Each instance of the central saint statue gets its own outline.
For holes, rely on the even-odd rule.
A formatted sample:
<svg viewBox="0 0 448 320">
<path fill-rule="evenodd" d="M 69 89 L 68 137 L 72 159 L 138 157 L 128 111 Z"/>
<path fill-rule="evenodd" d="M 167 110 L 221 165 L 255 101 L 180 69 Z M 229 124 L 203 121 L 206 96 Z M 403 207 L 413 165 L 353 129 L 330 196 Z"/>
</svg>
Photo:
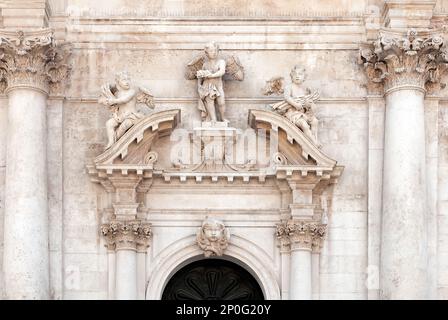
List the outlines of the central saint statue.
<svg viewBox="0 0 448 320">
<path fill-rule="evenodd" d="M 219 121 L 228 122 L 224 115 L 225 111 L 225 97 L 223 85 L 223 81 L 227 77 L 234 80 L 244 80 L 244 70 L 237 57 L 233 56 L 221 57 L 219 54 L 219 46 L 215 42 L 211 42 L 205 45 L 204 53 L 194 58 L 187 66 L 186 78 L 192 80 L 197 78 L 198 84 L 198 92 L 199 96 L 198 107 L 201 113 L 201 117 L 202 121 Z"/>
</svg>

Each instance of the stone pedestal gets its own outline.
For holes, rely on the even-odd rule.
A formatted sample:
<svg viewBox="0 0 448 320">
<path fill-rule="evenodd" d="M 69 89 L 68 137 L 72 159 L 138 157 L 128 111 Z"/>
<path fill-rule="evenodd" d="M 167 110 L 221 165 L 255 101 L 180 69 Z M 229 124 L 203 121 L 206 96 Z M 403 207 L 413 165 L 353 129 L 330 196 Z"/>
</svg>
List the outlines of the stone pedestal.
<svg viewBox="0 0 448 320">
<path fill-rule="evenodd" d="M 202 122 L 200 127 L 194 128 L 194 137 L 195 141 L 200 141 L 200 149 L 202 153 L 201 157 L 205 165 L 220 165 L 225 163 L 226 159 L 234 154 L 233 147 L 234 149 L 236 138 L 236 129 L 228 127 L 228 122 Z"/>
<path fill-rule="evenodd" d="M 383 18 L 384 16 L 384 22 L 387 27 L 394 28 L 426 28 L 430 27 L 431 19 L 433 15 L 434 8 L 436 4 L 436 0 L 385 0 Z"/>
<path fill-rule="evenodd" d="M 70 51 L 57 45 L 51 31 L 46 29 L 33 32 L 2 32 L 1 36 L 0 53 L 3 59 L 0 63 L 0 73 L 5 86 L 9 101 L 8 120 L 5 196 L 4 266 L 6 294 L 9 299 L 49 299 L 49 268 L 47 176 L 47 134 L 46 116 L 47 96 L 50 91 L 63 89 L 58 85 L 68 74 L 67 59 Z"/>
<path fill-rule="evenodd" d="M 49 16 L 51 11 L 48 0 L 15 0 L 11 1 L 2 1 L 2 27 L 8 29 L 15 30 L 18 28 L 31 30 L 35 29 L 48 27 Z"/>
</svg>

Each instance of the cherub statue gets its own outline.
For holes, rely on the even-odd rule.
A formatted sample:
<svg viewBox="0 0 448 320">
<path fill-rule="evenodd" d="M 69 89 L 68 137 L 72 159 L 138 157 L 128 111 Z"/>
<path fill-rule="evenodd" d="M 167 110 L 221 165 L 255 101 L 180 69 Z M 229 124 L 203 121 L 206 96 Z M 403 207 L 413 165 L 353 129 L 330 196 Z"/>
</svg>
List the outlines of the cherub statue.
<svg viewBox="0 0 448 320">
<path fill-rule="evenodd" d="M 202 226 L 199 230 L 197 236 L 197 242 L 199 246 L 204 252 L 205 257 L 218 256 L 222 256 L 224 250 L 228 247 L 229 236 L 228 232 L 225 226 L 221 221 L 209 218 L 206 218 L 202 224 Z"/>
<path fill-rule="evenodd" d="M 198 84 L 198 91 L 199 95 L 198 108 L 201 113 L 201 119 L 204 121 L 228 121 L 225 117 L 225 96 L 223 86 L 223 79 L 228 78 L 241 81 L 244 79 L 244 71 L 242 66 L 237 57 L 233 56 L 220 57 L 219 52 L 219 46 L 214 42 L 210 42 L 205 47 L 204 54 L 197 56 L 187 65 L 186 78 L 192 80 L 197 78 Z"/>
<path fill-rule="evenodd" d="M 148 90 L 140 87 L 132 87 L 129 75 L 127 72 L 121 72 L 116 74 L 116 85 L 107 84 L 103 85 L 101 89 L 102 93 L 98 101 L 99 103 L 110 107 L 110 111 L 112 112 L 112 116 L 106 123 L 108 142 L 105 150 L 109 149 L 118 139 L 140 119 L 144 117 L 147 114 L 137 109 L 137 103 L 143 103 L 152 110 L 154 107 L 153 96 Z"/>
<path fill-rule="evenodd" d="M 313 111 L 314 103 L 319 97 L 319 93 L 316 91 L 313 92 L 308 88 L 303 87 L 303 83 L 306 75 L 304 67 L 299 66 L 295 66 L 291 71 L 290 75 L 291 79 L 291 84 L 285 87 L 284 92 L 284 100 L 275 104 L 271 105 L 274 110 L 288 119 L 303 131 L 307 137 L 309 137 L 316 146 L 320 148 L 321 144 L 317 140 L 318 120 Z"/>
</svg>

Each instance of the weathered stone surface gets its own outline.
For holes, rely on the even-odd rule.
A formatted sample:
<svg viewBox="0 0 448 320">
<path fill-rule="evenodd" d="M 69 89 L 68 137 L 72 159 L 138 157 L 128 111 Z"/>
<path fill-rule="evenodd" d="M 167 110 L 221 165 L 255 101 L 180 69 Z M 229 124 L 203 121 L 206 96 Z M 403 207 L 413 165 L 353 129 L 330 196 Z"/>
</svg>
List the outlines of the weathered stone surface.
<svg viewBox="0 0 448 320">
<path fill-rule="evenodd" d="M 53 29 L 52 41 L 30 50 L 24 57 L 37 57 L 32 62 L 0 56 L 2 88 L 22 86 L 39 90 L 19 95 L 16 99 L 34 100 L 12 119 L 8 104 L 15 96 L 0 95 L 0 294 L 6 298 L 5 279 L 5 237 L 12 239 L 11 217 L 5 220 L 6 177 L 22 177 L 23 172 L 41 172 L 48 180 L 41 193 L 48 217 L 48 237 L 48 273 L 45 297 L 55 299 L 160 298 L 165 284 L 176 270 L 188 262 L 205 258 L 197 239 L 197 232 L 206 218 L 221 220 L 230 235 L 219 256 L 251 270 L 268 298 L 364 299 L 401 298 L 405 296 L 381 291 L 380 268 L 401 249 L 427 261 L 427 281 L 399 264 L 389 263 L 396 270 L 404 270 L 399 282 L 414 283 L 430 298 L 448 299 L 448 182 L 448 113 L 444 37 L 448 2 L 444 0 L 413 1 L 271 0 L 242 1 L 233 0 L 185 1 L 63 0 L 2 1 L 0 26 L 9 39 L 20 39 L 19 30 L 23 30 L 25 40 Z M 234 165 L 210 163 L 199 163 L 197 167 L 173 165 L 173 155 L 182 134 L 193 135 L 203 126 L 198 108 L 198 82 L 184 78 L 187 64 L 203 53 L 206 42 L 218 42 L 222 55 L 237 57 L 245 72 L 242 81 L 223 81 L 226 108 L 224 114 L 228 122 L 224 130 L 219 122 L 206 127 L 207 134 L 221 139 L 226 131 L 235 136 L 266 133 L 273 139 L 278 128 L 279 150 L 268 164 L 246 162 Z M 113 83 L 117 72 L 126 71 L 134 85 L 150 89 L 155 107 L 148 113 L 158 119 L 138 129 L 138 117 L 115 138 L 107 135 L 106 124 L 112 114 L 98 101 L 103 83 Z M 284 116 L 282 122 L 260 120 L 253 110 L 273 113 L 270 105 L 281 103 L 285 91 L 271 86 L 271 95 L 264 95 L 267 81 L 283 78 L 283 88 L 289 84 L 290 71 L 296 64 L 306 69 L 307 76 L 302 86 L 320 92 L 312 107 L 318 121 L 316 141 L 323 147 L 314 149 L 301 128 Z M 26 157 L 27 170 L 7 175 L 18 163 L 7 165 L 6 145 L 17 120 L 38 124 L 37 114 L 45 116 L 44 141 L 33 134 L 17 137 L 17 152 L 30 145 L 41 148 L 44 155 Z M 296 220 L 327 226 L 318 246 L 308 232 L 296 236 L 293 251 L 290 242 L 276 238 L 276 225 Z M 101 227 L 114 223 L 150 223 L 151 236 L 137 245 L 138 231 L 117 249 L 117 239 L 101 233 Z M 391 118 L 390 111 L 404 101 L 419 102 L 419 115 Z M 47 63 L 63 41 L 72 44 L 71 63 L 66 63 L 65 51 L 61 51 L 60 70 Z M 406 204 L 427 202 L 426 216 L 418 221 L 407 218 Z M 36 225 L 22 228 L 30 248 L 44 235 Z M 425 180 L 424 184 L 400 177 L 417 157 L 426 164 L 414 166 L 415 176 Z M 390 145 L 391 137 L 402 133 L 410 142 L 404 153 Z M 402 225 L 414 232 L 405 234 L 389 233 L 392 237 L 381 243 L 385 230 L 401 230 Z M 359 44 L 367 41 L 370 51 L 361 52 L 361 60 L 368 72 L 357 63 Z M 383 219 L 387 202 L 404 209 Z M 384 93 L 404 86 L 413 88 L 402 97 Z M 56 69 L 63 78 L 72 67 L 66 86 L 57 86 Z M 32 192 L 32 187 L 20 186 L 8 195 Z M 393 187 L 382 188 L 392 174 L 397 178 Z M 23 276 L 18 276 L 17 286 L 26 286 Z M 404 196 L 397 202 L 390 197 L 398 192 Z M 27 261 L 27 255 L 18 255 L 17 262 Z M 293 286 L 300 281 L 307 284 L 305 289 Z M 5 62 L 20 67 L 5 70 Z M 249 142 L 243 149 L 248 155 L 252 150 Z M 191 147 L 195 143 L 187 139 L 181 143 Z M 392 169 L 387 159 L 398 159 Z M 412 248 L 410 239 L 420 239 Z M 409 194 L 418 185 L 420 191 Z"/>
</svg>

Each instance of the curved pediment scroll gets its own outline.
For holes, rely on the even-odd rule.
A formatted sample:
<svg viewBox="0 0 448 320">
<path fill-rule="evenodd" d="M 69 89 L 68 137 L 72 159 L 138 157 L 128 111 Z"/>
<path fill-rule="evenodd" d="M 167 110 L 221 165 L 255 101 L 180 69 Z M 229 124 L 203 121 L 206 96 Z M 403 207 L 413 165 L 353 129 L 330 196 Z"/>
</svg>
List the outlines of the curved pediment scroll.
<svg viewBox="0 0 448 320">
<path fill-rule="evenodd" d="M 328 167 L 333 168 L 337 162 L 326 155 L 296 126 L 287 119 L 276 113 L 268 111 L 251 109 L 249 112 L 249 125 L 254 129 L 266 129 L 269 133 L 274 132 L 279 135 L 279 147 L 281 152 L 286 155 L 286 156 L 290 162 L 297 162 L 294 164 L 308 164 L 321 167 Z"/>
<path fill-rule="evenodd" d="M 130 129 L 115 143 L 103 153 L 94 159 L 95 165 L 128 164 L 142 164 L 149 163 L 157 158 L 157 154 L 151 152 L 151 146 L 158 137 L 169 135 L 180 121 L 180 109 L 173 109 L 154 113 L 140 120 Z M 144 150 L 139 150 L 143 148 Z"/>
</svg>

